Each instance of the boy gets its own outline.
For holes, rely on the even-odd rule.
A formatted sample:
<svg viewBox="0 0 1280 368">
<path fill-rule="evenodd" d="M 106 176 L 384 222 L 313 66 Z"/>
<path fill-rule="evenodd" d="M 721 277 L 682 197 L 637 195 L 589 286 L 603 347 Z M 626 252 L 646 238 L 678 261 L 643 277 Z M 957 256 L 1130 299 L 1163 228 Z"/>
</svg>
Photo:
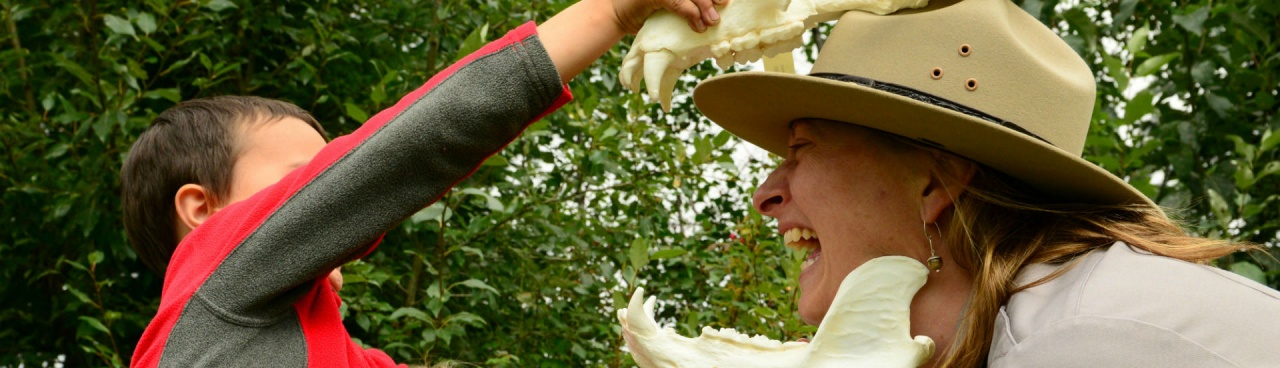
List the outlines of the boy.
<svg viewBox="0 0 1280 368">
<path fill-rule="evenodd" d="M 436 199 L 518 135 L 529 124 L 570 100 L 566 83 L 628 33 L 634 33 L 655 9 L 666 8 L 687 17 L 699 32 L 719 20 L 709 0 L 583 0 L 538 26 L 527 23 L 455 64 L 365 123 L 359 130 L 326 144 L 316 119 L 292 104 L 252 97 L 228 97 L 185 102 L 159 115 L 155 126 L 141 136 L 126 161 L 122 174 L 126 227 L 142 260 L 166 277 L 159 310 L 141 338 L 130 366 L 394 366 L 385 352 L 358 347 L 345 331 L 338 311 L 341 277 L 335 268 L 372 251 L 382 233 Z"/>
</svg>

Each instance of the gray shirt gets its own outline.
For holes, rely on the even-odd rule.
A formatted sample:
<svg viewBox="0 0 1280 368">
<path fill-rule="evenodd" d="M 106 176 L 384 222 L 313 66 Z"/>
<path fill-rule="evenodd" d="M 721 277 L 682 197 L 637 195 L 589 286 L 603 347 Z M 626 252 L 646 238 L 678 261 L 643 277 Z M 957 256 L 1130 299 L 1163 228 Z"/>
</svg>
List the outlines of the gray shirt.
<svg viewBox="0 0 1280 368">
<path fill-rule="evenodd" d="M 994 367 L 1280 367 L 1280 293 L 1241 276 L 1219 269 L 1137 251 L 1122 243 L 1117 243 L 1108 249 L 1087 255 L 1070 271 L 1048 283 L 1014 294 L 998 314 L 988 364 Z M 1048 274 L 1061 266 L 1033 265 L 1019 275 L 1018 284 L 1027 284 Z"/>
</svg>

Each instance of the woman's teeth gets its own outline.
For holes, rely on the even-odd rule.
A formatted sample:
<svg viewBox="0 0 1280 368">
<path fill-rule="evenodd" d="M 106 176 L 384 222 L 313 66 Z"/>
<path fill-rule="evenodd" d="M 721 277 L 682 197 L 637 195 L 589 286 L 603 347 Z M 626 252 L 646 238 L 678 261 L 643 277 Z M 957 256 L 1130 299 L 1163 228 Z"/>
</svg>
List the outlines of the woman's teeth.
<svg viewBox="0 0 1280 368">
<path fill-rule="evenodd" d="M 801 271 L 816 263 L 821 251 L 819 240 L 815 230 L 804 228 L 792 228 L 783 234 L 785 244 L 788 248 L 799 251 L 808 251 L 809 253 L 801 265 Z"/>
<path fill-rule="evenodd" d="M 789 248 L 797 250 L 807 250 L 817 248 L 818 244 L 818 236 L 815 230 L 803 228 L 792 228 L 784 233 L 784 244 Z"/>
<path fill-rule="evenodd" d="M 802 271 L 806 269 L 812 265 L 817 262 L 816 261 L 817 257 L 813 257 L 811 258 L 807 258 L 802 262 L 800 267 Z"/>
</svg>

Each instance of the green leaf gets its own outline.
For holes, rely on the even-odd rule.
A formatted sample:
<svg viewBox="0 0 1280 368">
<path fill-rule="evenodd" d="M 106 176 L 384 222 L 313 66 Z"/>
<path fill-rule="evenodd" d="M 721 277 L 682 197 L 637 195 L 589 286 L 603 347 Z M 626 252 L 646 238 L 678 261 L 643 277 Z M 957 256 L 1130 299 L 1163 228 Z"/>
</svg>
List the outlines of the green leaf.
<svg viewBox="0 0 1280 368">
<path fill-rule="evenodd" d="M 476 248 L 467 246 L 460 246 L 457 248 L 465 253 L 473 255 L 483 260 L 485 259 L 484 253 L 480 250 Z"/>
<path fill-rule="evenodd" d="M 1271 161 L 1265 165 L 1262 169 L 1257 172 L 1254 179 L 1255 181 L 1260 180 L 1264 177 L 1274 174 L 1280 173 L 1280 161 Z"/>
<path fill-rule="evenodd" d="M 468 279 L 468 280 L 454 284 L 455 285 L 461 285 L 476 289 L 486 290 L 496 294 L 500 293 L 497 290 L 486 283 L 480 280 L 476 279 Z"/>
<path fill-rule="evenodd" d="M 157 89 L 149 90 L 143 94 L 143 98 L 156 99 L 163 99 L 168 100 L 174 103 L 177 103 L 181 101 L 181 95 L 179 89 L 175 88 L 165 88 L 161 89 Z"/>
<path fill-rule="evenodd" d="M 707 163 L 710 159 L 712 155 L 713 148 L 710 140 L 705 137 L 700 137 L 695 140 L 695 149 L 696 149 L 692 163 L 699 165 Z"/>
<path fill-rule="evenodd" d="M 386 99 L 386 95 L 385 88 L 381 86 L 375 86 L 371 87 L 370 98 L 372 102 L 376 105 L 380 104 Z"/>
<path fill-rule="evenodd" d="M 369 114 L 356 104 L 349 101 L 344 104 L 347 116 L 360 123 L 366 122 L 369 118 Z"/>
<path fill-rule="evenodd" d="M 722 131 L 716 135 L 714 139 L 713 146 L 716 147 L 723 147 L 731 138 L 732 140 L 733 135 L 727 131 Z"/>
<path fill-rule="evenodd" d="M 52 148 L 44 157 L 45 160 L 50 160 L 55 159 L 64 155 L 67 151 L 70 146 L 66 143 L 59 143 Z"/>
<path fill-rule="evenodd" d="M 501 201 L 487 193 L 477 188 L 465 188 L 460 190 L 461 193 L 483 197 L 486 201 L 486 207 L 491 210 L 500 212 L 505 210 Z"/>
<path fill-rule="evenodd" d="M 1234 110 L 1234 106 L 1230 100 L 1213 92 L 1205 93 L 1205 98 L 1209 105 L 1209 106 L 1219 117 L 1226 118 L 1231 114 L 1232 110 Z"/>
<path fill-rule="evenodd" d="M 145 34 L 150 34 L 154 32 L 157 28 L 156 19 L 149 13 L 144 12 L 139 14 L 133 18 L 134 23 L 136 23 L 139 30 L 140 30 Z"/>
<path fill-rule="evenodd" d="M 1210 208 L 1221 229 L 1227 229 L 1232 219 L 1227 202 L 1218 192 L 1212 189 L 1208 189 L 1207 192 L 1209 199 Z"/>
<path fill-rule="evenodd" d="M 104 253 L 100 251 L 92 251 L 87 257 L 88 261 L 91 266 L 101 263 L 104 258 Z"/>
<path fill-rule="evenodd" d="M 777 311 L 763 306 L 757 306 L 751 310 L 753 314 L 763 317 L 768 318 L 773 318 L 777 316 Z"/>
<path fill-rule="evenodd" d="M 1229 267 L 1232 272 L 1263 284 L 1267 283 L 1265 272 L 1257 265 L 1250 262 L 1243 261 L 1234 263 Z"/>
<path fill-rule="evenodd" d="M 1125 123 L 1132 123 L 1139 120 L 1142 117 L 1150 113 L 1154 110 L 1154 95 L 1148 90 L 1144 90 L 1140 92 L 1131 100 L 1126 105 L 1124 119 Z"/>
<path fill-rule="evenodd" d="M 620 291 L 615 291 L 617 292 L 612 293 L 613 305 L 614 309 L 616 310 L 629 307 L 629 300 L 624 293 Z"/>
<path fill-rule="evenodd" d="M 441 298 L 442 294 L 439 282 L 434 282 L 428 288 L 427 293 L 429 297 L 436 298 Z"/>
<path fill-rule="evenodd" d="M 1268 152 L 1279 144 L 1280 144 L 1280 129 L 1269 131 L 1264 131 L 1263 133 L 1261 142 L 1258 149 L 1258 155 L 1260 156 Z"/>
<path fill-rule="evenodd" d="M 1167 64 L 1181 55 L 1176 52 L 1154 56 L 1143 61 L 1135 70 L 1134 75 L 1136 77 L 1148 76 L 1158 71 Z"/>
<path fill-rule="evenodd" d="M 480 326 L 486 323 L 484 319 L 474 314 L 467 312 L 459 312 L 445 318 L 445 322 L 446 324 L 455 322 L 463 324 L 467 324 L 475 326 Z"/>
<path fill-rule="evenodd" d="M 88 316 L 79 316 L 78 318 L 87 325 L 91 327 L 104 333 L 110 334 L 109 330 L 101 321 L 96 318 Z"/>
<path fill-rule="evenodd" d="M 203 6 L 215 12 L 220 12 L 227 9 L 233 8 L 237 8 L 237 5 L 233 2 L 229 0 L 211 0 L 204 3 Z"/>
<path fill-rule="evenodd" d="M 631 244 L 629 252 L 629 257 L 634 269 L 639 270 L 646 266 L 649 261 L 648 244 L 643 238 L 636 238 Z"/>
<path fill-rule="evenodd" d="M 1241 158 L 1247 162 L 1250 162 L 1254 159 L 1257 148 L 1247 142 L 1240 136 L 1233 134 L 1228 134 L 1223 136 L 1234 143 L 1234 152 L 1238 154 Z"/>
<path fill-rule="evenodd" d="M 74 288 L 68 286 L 66 290 L 70 293 L 74 295 L 78 300 L 85 304 L 95 304 L 91 298 L 86 294 Z"/>
<path fill-rule="evenodd" d="M 459 60 L 476 51 L 484 45 L 488 43 L 487 32 L 490 24 L 486 23 L 484 25 L 473 30 L 462 43 L 458 50 L 458 56 L 454 59 Z"/>
<path fill-rule="evenodd" d="M 1201 6 L 1200 8 L 1189 13 L 1175 15 L 1172 17 L 1175 24 L 1181 27 L 1190 33 L 1195 34 L 1199 34 L 1203 32 L 1203 24 L 1207 19 L 1209 14 L 1210 6 Z"/>
<path fill-rule="evenodd" d="M 1215 73 L 1217 66 L 1212 60 L 1204 60 L 1197 63 L 1191 70 L 1192 79 L 1197 83 L 1203 86 L 1210 86 L 1215 84 L 1218 79 Z"/>
<path fill-rule="evenodd" d="M 58 65 L 81 81 L 84 86 L 95 86 L 94 78 L 78 64 L 70 60 L 58 53 L 51 53 L 49 54 L 54 60 L 56 65 Z"/>
<path fill-rule="evenodd" d="M 509 165 L 509 161 L 505 157 L 500 154 L 494 154 L 486 159 L 481 165 L 484 166 L 495 166 L 500 167 Z"/>
<path fill-rule="evenodd" d="M 401 307 L 393 312 L 387 319 L 396 320 L 405 316 L 429 323 L 431 322 L 430 318 L 426 314 L 426 313 L 419 309 L 411 307 Z"/>
<path fill-rule="evenodd" d="M 1129 82 L 1129 78 L 1127 75 L 1127 69 L 1121 60 L 1113 56 L 1107 54 L 1103 54 L 1104 64 L 1108 74 L 1116 83 L 1118 89 L 1124 91 L 1127 87 Z"/>
<path fill-rule="evenodd" d="M 1256 181 L 1256 180 L 1250 167 L 1244 165 L 1240 165 L 1237 160 L 1233 160 L 1237 165 L 1236 169 L 1233 175 L 1237 188 L 1243 191 L 1252 186 Z"/>
<path fill-rule="evenodd" d="M 671 258 L 680 256 L 688 252 L 686 249 L 676 248 L 671 248 L 667 249 L 663 249 L 656 252 L 652 255 L 650 257 L 651 260 L 658 260 Z"/>
<path fill-rule="evenodd" d="M 104 15 L 104 24 L 114 33 L 123 35 L 136 36 L 136 34 L 132 24 L 127 20 L 111 14 Z"/>
<path fill-rule="evenodd" d="M 446 221 L 451 216 L 451 211 L 448 211 L 443 202 L 437 202 L 415 213 L 410 219 L 415 223 L 421 223 L 425 221 L 439 222 L 443 216 Z"/>
<path fill-rule="evenodd" d="M 1149 25 L 1144 25 L 1141 27 L 1136 29 L 1132 34 L 1126 46 L 1126 49 L 1132 57 L 1136 57 L 1138 53 L 1144 50 L 1146 46 L 1150 32 Z"/>
</svg>

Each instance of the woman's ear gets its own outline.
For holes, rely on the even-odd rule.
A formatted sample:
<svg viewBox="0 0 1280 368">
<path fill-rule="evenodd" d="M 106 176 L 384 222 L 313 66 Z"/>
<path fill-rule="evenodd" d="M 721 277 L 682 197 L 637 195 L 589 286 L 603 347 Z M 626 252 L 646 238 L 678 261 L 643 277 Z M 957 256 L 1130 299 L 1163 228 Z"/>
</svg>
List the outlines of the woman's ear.
<svg viewBox="0 0 1280 368">
<path fill-rule="evenodd" d="M 206 221 L 217 209 L 214 205 L 211 194 L 204 187 L 197 184 L 186 184 L 179 188 L 174 198 L 177 217 L 177 234 L 180 239 Z"/>
<path fill-rule="evenodd" d="M 934 223 L 943 212 L 952 207 L 961 194 L 966 190 L 977 169 L 977 165 L 966 159 L 951 154 L 940 152 L 931 152 L 931 157 L 935 164 L 935 169 L 931 170 L 929 183 L 922 193 L 922 222 L 927 223 Z"/>
</svg>

